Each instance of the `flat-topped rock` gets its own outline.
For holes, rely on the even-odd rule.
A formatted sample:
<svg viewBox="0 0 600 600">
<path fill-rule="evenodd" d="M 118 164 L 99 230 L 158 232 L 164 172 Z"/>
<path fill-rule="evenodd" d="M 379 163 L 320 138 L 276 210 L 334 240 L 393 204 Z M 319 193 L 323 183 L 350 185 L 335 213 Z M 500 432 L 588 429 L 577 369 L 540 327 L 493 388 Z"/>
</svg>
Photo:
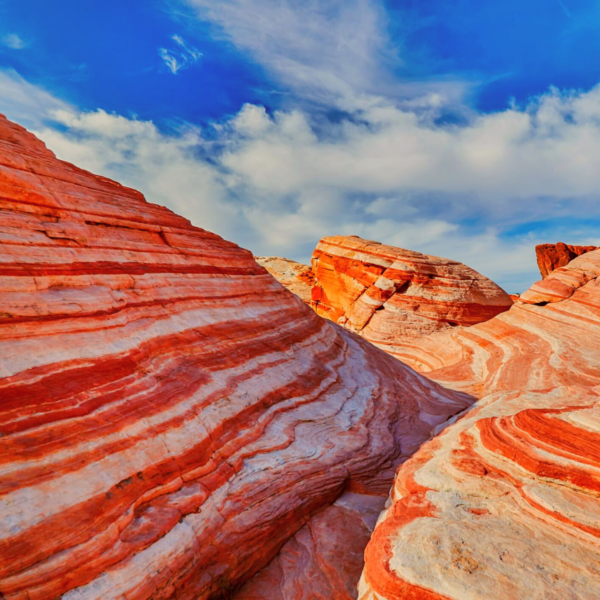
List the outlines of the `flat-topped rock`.
<svg viewBox="0 0 600 600">
<path fill-rule="evenodd" d="M 555 244 L 545 244 L 537 245 L 535 249 L 538 267 L 543 278 L 545 278 L 553 271 L 558 268 L 566 266 L 576 257 L 596 249 L 596 246 L 578 246 L 570 245 L 560 242 Z"/>
<path fill-rule="evenodd" d="M 393 353 L 395 342 L 400 339 L 428 335 L 434 332 L 459 326 L 470 326 L 487 320 L 507 310 L 514 303 L 509 295 L 492 281 L 468 267 L 458 262 L 385 245 L 353 236 L 324 237 L 313 252 L 312 266 L 316 281 L 313 290 L 313 306 L 318 314 L 334 321 L 355 332 L 386 351 Z"/>
</svg>

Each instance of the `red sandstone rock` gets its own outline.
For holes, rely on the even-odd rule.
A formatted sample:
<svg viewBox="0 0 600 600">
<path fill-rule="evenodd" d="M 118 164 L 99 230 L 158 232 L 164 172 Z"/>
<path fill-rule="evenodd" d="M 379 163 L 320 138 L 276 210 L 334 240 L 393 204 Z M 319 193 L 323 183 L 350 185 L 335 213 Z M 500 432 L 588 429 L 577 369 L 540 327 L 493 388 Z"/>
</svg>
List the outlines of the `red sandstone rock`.
<svg viewBox="0 0 600 600">
<path fill-rule="evenodd" d="M 522 301 L 490 321 L 465 329 L 443 332 L 397 345 L 397 355 L 436 381 L 481 397 L 474 407 L 422 448 L 400 468 L 391 493 L 390 505 L 380 518 L 366 552 L 366 564 L 360 586 L 360 599 L 394 600 L 402 598 L 469 600 L 483 598 L 581 599 L 600 598 L 600 288 L 600 249 L 574 259 L 521 296 Z"/>
<path fill-rule="evenodd" d="M 314 284 L 314 276 L 310 266 L 295 262 L 284 258 L 276 257 L 254 257 L 257 263 L 264 267 L 274 278 L 290 291 L 296 295 L 308 305 L 311 301 L 311 291 Z"/>
<path fill-rule="evenodd" d="M 351 594 L 367 534 L 359 502 L 346 509 L 347 494 L 380 496 L 388 490 L 397 464 L 416 450 L 433 427 L 469 404 L 470 398 L 434 384 L 358 337 L 318 317 L 282 287 L 243 249 L 193 225 L 165 208 L 147 203 L 140 193 L 57 160 L 33 135 L 0 117 L 0 595 L 5 599 L 199 599 L 224 596 L 264 567 L 306 522 L 317 534 L 318 556 L 326 557 L 327 581 Z M 352 512 L 354 524 L 346 522 L 340 547 L 327 527 Z M 311 586 L 296 573 L 297 585 Z"/>
<path fill-rule="evenodd" d="M 558 268 L 568 265 L 570 261 L 579 256 L 593 250 L 598 249 L 594 246 L 578 246 L 568 245 L 560 242 L 556 244 L 544 244 L 536 246 L 536 255 L 538 267 L 543 278 L 545 278 L 553 271 Z"/>
<path fill-rule="evenodd" d="M 549 303 L 558 302 L 570 298 L 576 290 L 583 286 L 588 282 L 597 278 L 599 274 L 596 258 L 582 255 L 573 260 L 565 267 L 560 267 L 551 272 L 546 278 L 533 284 L 531 288 L 520 296 L 520 302 L 543 305 Z"/>
<path fill-rule="evenodd" d="M 235 595 L 233 600 L 283 600 L 287 599 L 302 600 L 311 600 L 318 598 L 337 600 L 351 600 L 357 597 L 356 583 L 360 577 L 364 562 L 363 553 L 379 515 L 384 506 L 387 495 L 369 495 L 346 492 L 335 503 L 319 512 L 292 538 L 287 542 L 274 560 Z M 339 558 L 344 547 L 343 562 Z"/>
<path fill-rule="evenodd" d="M 317 281 L 313 290 L 313 305 L 317 313 L 341 324 L 383 349 L 393 353 L 394 342 L 399 339 L 424 335 L 456 326 L 468 326 L 485 321 L 508 309 L 513 303 L 510 297 L 493 282 L 461 263 L 364 240 L 355 236 L 345 237 L 326 237 L 319 243 L 313 255 L 312 266 Z"/>
</svg>

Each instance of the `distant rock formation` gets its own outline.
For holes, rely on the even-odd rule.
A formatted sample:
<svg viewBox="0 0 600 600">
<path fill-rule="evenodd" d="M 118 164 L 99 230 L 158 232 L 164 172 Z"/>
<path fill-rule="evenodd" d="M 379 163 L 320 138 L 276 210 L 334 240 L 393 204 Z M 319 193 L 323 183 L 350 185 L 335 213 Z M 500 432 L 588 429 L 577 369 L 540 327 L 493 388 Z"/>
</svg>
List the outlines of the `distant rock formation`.
<svg viewBox="0 0 600 600">
<path fill-rule="evenodd" d="M 458 262 L 385 245 L 353 236 L 323 237 L 313 253 L 312 266 L 316 281 L 312 294 L 313 305 L 317 313 L 332 320 L 357 333 L 379 347 L 393 354 L 396 340 L 424 335 L 458 326 L 470 326 L 487 320 L 509 309 L 513 302 L 509 295 L 493 282 L 470 268 Z"/>
<path fill-rule="evenodd" d="M 546 278 L 551 272 L 560 267 L 566 266 L 576 257 L 598 248 L 594 246 L 578 246 L 568 245 L 560 242 L 555 244 L 542 244 L 535 247 L 536 255 L 538 267 L 543 278 Z"/>
<path fill-rule="evenodd" d="M 365 553 L 366 563 L 358 596 L 363 600 L 395 600 L 402 598 L 469 600 L 483 598 L 600 598 L 600 249 L 581 256 L 549 274 L 547 278 L 523 294 L 520 301 L 507 312 L 478 325 L 410 340 L 397 352 L 402 359 L 438 382 L 482 398 L 474 407 L 424 446 L 400 468 L 391 492 L 391 503 L 380 519 Z"/>
<path fill-rule="evenodd" d="M 434 427 L 472 403 L 470 396 L 438 386 L 351 333 L 320 318 L 280 286 L 245 250 L 195 226 L 163 207 L 147 203 L 140 193 L 60 161 L 34 136 L 0 116 L 0 597 L 5 599 L 128 600 L 224 598 L 271 561 L 281 548 L 306 539 L 306 531 L 317 532 L 312 560 L 326 566 L 328 581 L 351 593 L 375 508 L 368 498 L 386 496 L 397 466 L 426 440 Z M 291 599 L 310 592 L 311 583 L 296 572 L 282 597 Z"/>
<path fill-rule="evenodd" d="M 278 281 L 307 304 L 311 303 L 311 291 L 314 284 L 314 275 L 310 266 L 280 257 L 254 257 L 257 262 L 266 269 Z"/>
</svg>

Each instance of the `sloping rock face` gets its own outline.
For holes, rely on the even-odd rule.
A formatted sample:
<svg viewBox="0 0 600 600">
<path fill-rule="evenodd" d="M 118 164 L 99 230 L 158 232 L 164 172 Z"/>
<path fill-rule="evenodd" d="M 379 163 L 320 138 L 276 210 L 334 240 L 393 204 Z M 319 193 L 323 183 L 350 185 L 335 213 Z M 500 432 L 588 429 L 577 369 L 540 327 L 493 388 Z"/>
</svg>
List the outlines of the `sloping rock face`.
<svg viewBox="0 0 600 600">
<path fill-rule="evenodd" d="M 561 242 L 555 244 L 544 244 L 536 246 L 536 255 L 538 267 L 543 278 L 545 278 L 553 271 L 558 268 L 566 266 L 576 257 L 586 253 L 598 249 L 594 246 L 578 246 L 568 245 Z"/>
<path fill-rule="evenodd" d="M 316 599 L 349 600 L 357 598 L 357 586 L 364 564 L 364 549 L 369 540 L 377 519 L 385 504 L 387 494 L 361 494 L 347 491 L 331 505 L 321 510 L 293 537 L 287 542 L 269 566 L 258 574 L 234 596 L 234 600 L 312 600 Z M 340 560 L 340 549 L 344 549 L 343 560 Z"/>
<path fill-rule="evenodd" d="M 308 305 L 311 301 L 311 291 L 314 284 L 314 276 L 310 266 L 295 262 L 284 258 L 276 257 L 254 257 L 257 263 L 264 267 L 272 276 L 291 292 L 296 295 Z"/>
<path fill-rule="evenodd" d="M 467 329 L 440 333 L 406 344 L 402 356 L 433 379 L 482 397 L 473 409 L 424 446 L 401 467 L 391 493 L 391 503 L 381 517 L 366 551 L 366 565 L 360 585 L 360 598 L 372 600 L 408 598 L 465 600 L 479 598 L 587 599 L 600 597 L 600 314 L 600 249 L 574 259 L 568 266 L 555 271 L 523 295 L 529 303 L 517 303 L 509 311 L 485 323 Z"/>
<path fill-rule="evenodd" d="M 324 237 L 313 253 L 312 267 L 317 281 L 313 290 L 313 305 L 317 313 L 343 325 L 383 349 L 393 354 L 396 341 L 408 337 L 415 337 L 458 326 L 468 326 L 485 321 L 506 310 L 513 304 L 512 299 L 495 283 L 461 263 L 389 246 L 351 236 Z"/>
<path fill-rule="evenodd" d="M 469 404 L 470 398 L 432 383 L 358 337 L 322 319 L 281 286 L 245 250 L 195 226 L 166 209 L 147 203 L 139 193 L 60 161 L 25 130 L 0 117 L 0 595 L 5 599 L 197 599 L 228 596 L 233 588 L 261 569 L 298 530 L 345 494 L 381 495 L 393 479 L 394 467 L 416 449 L 434 426 Z M 345 553 L 362 552 L 362 524 L 352 548 L 323 548 L 343 566 Z"/>
</svg>

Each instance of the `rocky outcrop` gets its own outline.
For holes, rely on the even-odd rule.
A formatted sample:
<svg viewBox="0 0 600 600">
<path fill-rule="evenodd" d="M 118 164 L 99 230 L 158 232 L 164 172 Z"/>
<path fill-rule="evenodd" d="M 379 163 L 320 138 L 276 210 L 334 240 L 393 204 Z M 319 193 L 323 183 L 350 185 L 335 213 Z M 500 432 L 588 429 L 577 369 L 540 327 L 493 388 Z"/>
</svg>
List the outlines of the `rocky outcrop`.
<svg viewBox="0 0 600 600">
<path fill-rule="evenodd" d="M 296 295 L 308 305 L 311 301 L 311 291 L 314 284 L 314 276 L 310 266 L 295 262 L 284 258 L 276 257 L 254 257 L 257 263 L 264 267 L 272 276 L 291 292 Z"/>
<path fill-rule="evenodd" d="M 406 598 L 466 600 L 484 598 L 600 598 L 600 354 L 600 249 L 574 259 L 521 296 L 524 301 L 486 323 L 410 341 L 397 349 L 399 356 L 439 383 L 477 395 L 482 399 L 469 411 L 425 445 L 401 467 L 391 493 L 390 504 L 380 518 L 366 552 L 366 565 L 360 585 L 360 599 L 379 600 Z"/>
<path fill-rule="evenodd" d="M 405 250 L 352 236 L 346 237 L 339 236 L 323 238 L 313 253 L 312 265 L 316 280 L 312 297 L 316 312 L 358 333 L 372 343 L 393 354 L 397 340 L 425 335 L 458 326 L 468 326 L 485 321 L 506 310 L 513 304 L 512 300 L 499 286 L 470 268 L 458 262 Z"/>
<path fill-rule="evenodd" d="M 470 403 L 470 397 L 435 385 L 358 337 L 322 319 L 281 286 L 243 249 L 193 225 L 164 208 L 147 203 L 140 193 L 60 161 L 27 131 L 0 117 L 0 595 L 5 599 L 147 599 L 224 597 L 266 565 L 304 525 L 326 531 L 322 516 L 354 511 L 354 529 L 345 533 L 349 546 L 331 547 L 324 532 L 316 553 L 324 556 L 348 590 L 366 538 L 359 503 L 346 499 L 387 493 L 397 464 L 413 453 L 435 426 Z"/>
<path fill-rule="evenodd" d="M 543 278 L 545 278 L 553 271 L 558 268 L 566 266 L 576 257 L 598 248 L 594 246 L 578 246 L 568 245 L 560 242 L 556 244 L 544 244 L 536 246 L 536 255 L 538 267 Z"/>
</svg>

